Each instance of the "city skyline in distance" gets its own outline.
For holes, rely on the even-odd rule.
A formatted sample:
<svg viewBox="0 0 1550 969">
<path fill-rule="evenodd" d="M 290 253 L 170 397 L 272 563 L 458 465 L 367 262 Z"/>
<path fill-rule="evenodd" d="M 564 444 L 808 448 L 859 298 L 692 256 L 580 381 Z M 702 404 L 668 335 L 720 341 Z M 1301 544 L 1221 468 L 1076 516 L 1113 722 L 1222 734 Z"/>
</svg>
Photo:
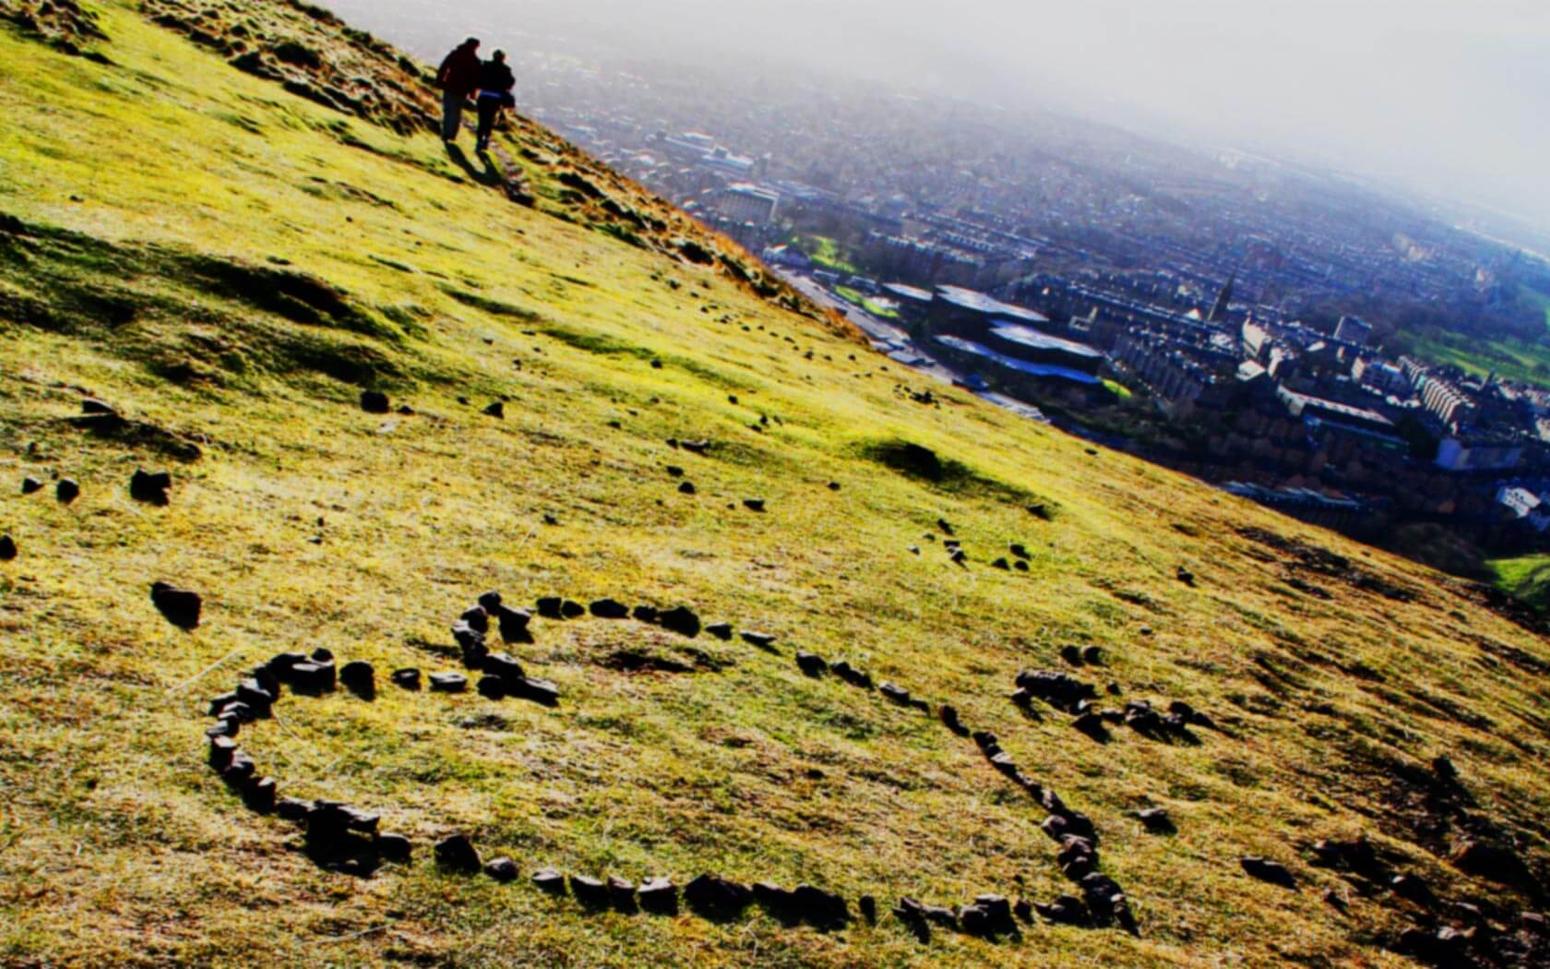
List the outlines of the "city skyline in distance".
<svg viewBox="0 0 1550 969">
<path fill-rule="evenodd" d="M 485 34 L 494 43 L 651 61 L 744 67 L 775 78 L 800 71 L 880 82 L 899 89 L 972 99 L 990 105 L 1054 109 L 1179 142 L 1263 152 L 1286 161 L 1329 168 L 1437 202 L 1484 208 L 1541 234 L 1550 231 L 1550 182 L 1541 177 L 1550 142 L 1550 19 L 1550 7 L 1527 0 L 1482 0 L 1463 9 L 1439 0 L 1302 0 L 1155 0 L 1096 0 L 1079 6 L 985 0 L 950 10 L 915 0 L 849 0 L 841 6 L 798 0 L 781 5 L 693 0 L 531 2 L 518 10 L 495 0 L 466 0 L 453 17 L 431 0 L 333 0 L 331 7 L 384 33 L 414 23 L 413 43 L 424 43 L 435 30 L 450 43 L 463 33 Z"/>
</svg>

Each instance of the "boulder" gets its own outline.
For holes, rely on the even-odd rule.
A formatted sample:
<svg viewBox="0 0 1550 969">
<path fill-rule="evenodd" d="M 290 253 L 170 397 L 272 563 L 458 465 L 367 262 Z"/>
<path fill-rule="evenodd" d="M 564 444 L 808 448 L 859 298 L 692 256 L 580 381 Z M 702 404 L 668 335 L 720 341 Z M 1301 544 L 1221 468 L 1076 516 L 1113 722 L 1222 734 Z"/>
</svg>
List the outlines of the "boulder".
<svg viewBox="0 0 1550 969">
<path fill-rule="evenodd" d="M 494 616 L 501 606 L 503 600 L 501 594 L 497 591 L 489 591 L 479 596 L 477 600 L 478 605 L 485 609 L 486 613 Z"/>
<path fill-rule="evenodd" d="M 1091 916 L 1083 902 L 1074 896 L 1061 895 L 1049 903 L 1034 903 L 1033 908 L 1039 916 L 1053 923 L 1081 926 L 1090 924 Z"/>
<path fill-rule="evenodd" d="M 1030 571 L 1029 563 L 1021 559 L 1018 559 L 1013 561 L 1013 566 L 1015 570 L 1026 573 Z"/>
<path fill-rule="evenodd" d="M 1163 808 L 1149 808 L 1139 810 L 1134 813 L 1136 817 L 1148 831 L 1155 833 L 1173 833 L 1176 829 L 1168 813 Z"/>
<path fill-rule="evenodd" d="M 484 676 L 479 679 L 476 685 L 476 690 L 479 695 L 488 699 L 497 700 L 503 699 L 507 694 L 506 681 L 496 676 Z"/>
<path fill-rule="evenodd" d="M 777 637 L 768 633 L 753 631 L 746 631 L 741 634 L 741 638 L 748 643 L 762 649 L 769 649 L 776 641 Z"/>
<path fill-rule="evenodd" d="M 681 494 L 691 496 L 697 494 L 697 488 L 691 481 L 682 481 L 677 487 L 677 491 Z"/>
<path fill-rule="evenodd" d="M 505 681 L 506 690 L 508 695 L 534 702 L 546 707 L 557 707 L 559 702 L 559 691 L 557 685 L 550 681 L 528 677 L 517 681 Z"/>
<path fill-rule="evenodd" d="M 462 674 L 454 672 L 432 673 L 429 678 L 430 689 L 434 692 L 455 693 L 461 693 L 466 692 L 468 684 L 468 678 Z"/>
<path fill-rule="evenodd" d="M 797 913 L 802 920 L 813 927 L 822 930 L 843 928 L 851 920 L 847 903 L 841 895 L 806 884 L 801 884 L 792 893 Z"/>
<path fill-rule="evenodd" d="M 225 736 L 210 737 L 207 759 L 210 766 L 217 772 L 224 771 L 231 762 L 238 749 L 235 740 Z"/>
<path fill-rule="evenodd" d="M 830 665 L 830 671 L 843 681 L 853 686 L 869 690 L 873 689 L 873 684 L 869 675 L 851 666 L 847 661 L 842 659 Z"/>
<path fill-rule="evenodd" d="M 858 908 L 862 917 L 866 920 L 869 925 L 875 925 L 877 916 L 876 899 L 871 895 L 862 895 L 858 901 Z"/>
<path fill-rule="evenodd" d="M 469 838 L 463 834 L 454 834 L 440 841 L 435 845 L 434 854 L 437 865 L 443 870 L 460 874 L 477 874 L 481 869 L 481 859 Z"/>
<path fill-rule="evenodd" d="M 245 704 L 254 714 L 258 718 L 269 718 L 272 705 L 277 698 L 275 694 L 265 689 L 257 679 L 251 677 L 239 681 L 235 692 L 238 702 Z"/>
<path fill-rule="evenodd" d="M 1083 663 L 1090 665 L 1100 665 L 1102 661 L 1102 648 L 1096 645 L 1088 645 L 1081 650 L 1081 659 Z"/>
<path fill-rule="evenodd" d="M 479 668 L 489 676 L 508 681 L 519 681 L 525 678 L 525 672 L 519 662 L 507 653 L 492 653 L 484 657 Z"/>
<path fill-rule="evenodd" d="M 967 934 L 982 938 L 991 938 L 999 934 L 1010 934 L 1016 930 L 1008 900 L 998 895 L 981 895 L 974 903 L 959 907 L 957 917 L 963 931 Z"/>
<path fill-rule="evenodd" d="M 660 616 L 658 608 L 643 604 L 634 607 L 631 614 L 634 620 L 650 624 L 657 624 Z M 721 638 L 730 638 L 730 626 L 727 627 L 728 635 Z"/>
<path fill-rule="evenodd" d="M 1005 557 L 999 557 L 992 561 L 992 567 L 1000 570 L 1007 571 L 1011 570 L 1010 562 Z"/>
<path fill-rule="evenodd" d="M 57 500 L 66 505 L 70 504 L 80 496 L 80 485 L 72 478 L 62 478 L 57 482 L 55 491 Z"/>
<path fill-rule="evenodd" d="M 561 611 L 563 598 L 550 596 L 539 598 L 536 603 L 538 615 L 543 618 L 555 620 L 563 618 Z"/>
<path fill-rule="evenodd" d="M 939 719 L 954 734 L 960 736 L 968 736 L 968 729 L 961 723 L 959 713 L 954 705 L 944 704 L 938 709 Z"/>
<path fill-rule="evenodd" d="M 34 477 L 29 476 L 24 478 L 21 487 L 21 494 L 26 495 L 33 494 L 41 490 L 44 486 L 42 481 Z"/>
<path fill-rule="evenodd" d="M 277 801 L 277 788 L 276 781 L 270 777 L 262 777 L 250 781 L 240 790 L 245 804 L 249 809 L 259 813 L 266 814 L 271 812 L 275 809 Z"/>
<path fill-rule="evenodd" d="M 276 816 L 284 820 L 294 822 L 302 822 L 306 820 L 313 807 L 311 802 L 288 797 L 279 799 L 276 804 L 275 811 Z"/>
<path fill-rule="evenodd" d="M 610 902 L 614 909 L 623 913 L 632 914 L 637 911 L 636 890 L 633 883 L 617 875 L 611 875 L 607 880 L 606 886 Z"/>
<path fill-rule="evenodd" d="M 0 535 L 0 561 L 11 561 L 17 558 L 19 551 L 16 543 L 12 536 L 8 534 Z"/>
<path fill-rule="evenodd" d="M 174 587 L 164 582 L 155 582 L 151 588 L 151 597 L 153 604 L 172 625 L 188 632 L 198 627 L 200 623 L 202 607 L 202 598 L 195 592 Z"/>
<path fill-rule="evenodd" d="M 766 499 L 754 498 L 744 499 L 742 503 L 744 507 L 751 511 L 762 513 L 766 510 Z"/>
<path fill-rule="evenodd" d="M 363 411 L 374 414 L 387 414 L 390 410 L 390 401 L 386 394 L 378 391 L 368 390 L 362 390 L 360 397 L 360 406 Z"/>
<path fill-rule="evenodd" d="M 461 622 L 482 636 L 487 635 L 489 631 L 489 612 L 481 605 L 476 605 L 463 612 L 459 618 Z"/>
<path fill-rule="evenodd" d="M 890 701 L 902 705 L 908 705 L 911 698 L 909 691 L 890 682 L 884 682 L 879 687 L 879 692 Z"/>
<path fill-rule="evenodd" d="M 317 696 L 334 690 L 337 680 L 336 666 L 331 662 L 317 662 L 309 661 L 298 664 L 291 669 L 289 683 L 293 691 L 300 695 Z"/>
<path fill-rule="evenodd" d="M 733 635 L 733 628 L 730 623 L 718 622 L 719 623 L 709 624 L 704 627 L 704 631 L 713 636 L 724 641 L 730 641 Z"/>
<path fill-rule="evenodd" d="M 1390 889 L 1398 896 L 1421 906 L 1430 908 L 1436 906 L 1437 900 L 1429 886 L 1422 877 L 1412 874 L 1400 874 L 1390 878 L 1389 885 Z"/>
<path fill-rule="evenodd" d="M 169 505 L 168 491 L 173 483 L 169 472 L 150 473 L 138 468 L 132 474 L 129 485 L 130 496 L 135 500 L 161 506 Z"/>
<path fill-rule="evenodd" d="M 485 407 L 482 412 L 484 415 L 499 419 L 503 419 L 505 414 L 503 401 L 494 401 Z"/>
<path fill-rule="evenodd" d="M 1454 846 L 1449 855 L 1450 861 L 1462 871 L 1500 884 L 1532 887 L 1536 881 L 1520 854 L 1513 848 L 1476 839 L 1464 839 Z"/>
<path fill-rule="evenodd" d="M 562 602 L 560 610 L 562 618 L 566 620 L 580 618 L 586 614 L 586 609 L 580 603 L 567 599 Z"/>
<path fill-rule="evenodd" d="M 640 909 L 652 914 L 672 916 L 678 914 L 678 890 L 676 885 L 665 877 L 654 877 L 644 881 L 637 890 L 637 898 Z"/>
<path fill-rule="evenodd" d="M 519 874 L 516 863 L 508 857 L 503 856 L 491 860 L 483 866 L 484 873 L 494 880 L 501 883 L 509 883 L 516 880 Z"/>
</svg>

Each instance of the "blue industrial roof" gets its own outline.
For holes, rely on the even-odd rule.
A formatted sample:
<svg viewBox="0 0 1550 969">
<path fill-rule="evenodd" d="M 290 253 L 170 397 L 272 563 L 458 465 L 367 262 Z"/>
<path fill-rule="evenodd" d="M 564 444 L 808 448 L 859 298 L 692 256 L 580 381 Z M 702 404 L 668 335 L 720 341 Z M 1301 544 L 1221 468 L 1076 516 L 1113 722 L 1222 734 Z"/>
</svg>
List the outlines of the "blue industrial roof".
<svg viewBox="0 0 1550 969">
<path fill-rule="evenodd" d="M 1095 359 L 1102 359 L 1103 353 L 1085 344 L 1053 336 L 1031 328 L 1015 324 L 1002 324 L 992 327 L 992 334 L 1012 342 L 1035 349 L 1056 350 L 1078 356 Z"/>
<path fill-rule="evenodd" d="M 949 335 L 938 335 L 933 339 L 947 347 L 978 356 L 1003 367 L 1036 377 L 1062 379 L 1085 385 L 1095 385 L 1100 383 L 1099 377 L 1067 367 L 1021 360 L 995 351 L 978 343 Z"/>
</svg>

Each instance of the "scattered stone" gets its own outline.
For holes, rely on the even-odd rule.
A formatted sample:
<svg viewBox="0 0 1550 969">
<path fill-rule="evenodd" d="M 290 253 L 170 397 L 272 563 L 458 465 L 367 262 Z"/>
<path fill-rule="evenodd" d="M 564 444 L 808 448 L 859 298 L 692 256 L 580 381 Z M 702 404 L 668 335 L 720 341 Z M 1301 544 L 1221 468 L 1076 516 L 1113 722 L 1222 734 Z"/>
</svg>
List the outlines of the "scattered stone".
<svg viewBox="0 0 1550 969">
<path fill-rule="evenodd" d="M 130 478 L 129 489 L 131 497 L 135 500 L 162 506 L 168 505 L 170 501 L 167 493 L 173 483 L 169 472 L 148 473 L 138 467 Z"/>
<path fill-rule="evenodd" d="M 978 896 L 974 903 L 959 908 L 957 914 L 960 925 L 965 933 L 982 938 L 991 938 L 997 935 L 1016 933 L 1010 902 L 1001 895 L 987 894 Z"/>
<path fill-rule="evenodd" d="M 873 689 L 873 684 L 869 674 L 856 669 L 850 665 L 847 661 L 842 659 L 830 665 L 830 671 L 843 681 L 853 686 L 869 690 Z"/>
<path fill-rule="evenodd" d="M 1090 925 L 1091 917 L 1084 903 L 1078 898 L 1068 895 L 1061 895 L 1048 904 L 1036 903 L 1032 906 L 1039 916 L 1053 923 L 1081 926 Z"/>
<path fill-rule="evenodd" d="M 73 502 L 80 495 L 80 488 L 77 482 L 70 478 L 61 478 L 56 485 L 56 497 L 58 501 L 67 505 Z"/>
<path fill-rule="evenodd" d="M 954 705 L 944 704 L 939 709 L 938 713 L 941 721 L 953 734 L 966 737 L 969 733 L 968 728 L 961 723 L 959 713 Z"/>
<path fill-rule="evenodd" d="M 409 838 L 403 835 L 394 833 L 382 833 L 377 836 L 375 844 L 381 857 L 389 861 L 399 863 L 407 863 L 411 861 L 412 855 L 412 844 Z"/>
<path fill-rule="evenodd" d="M 21 487 L 21 493 L 24 495 L 29 495 L 40 491 L 44 486 L 42 481 L 34 477 L 29 476 L 24 478 Z"/>
<path fill-rule="evenodd" d="M 207 760 L 212 769 L 218 772 L 224 771 L 231 762 L 238 749 L 235 740 L 225 736 L 210 737 Z"/>
<path fill-rule="evenodd" d="M 586 609 L 575 601 L 566 599 L 561 603 L 561 617 L 568 620 L 583 617 L 586 613 Z"/>
<path fill-rule="evenodd" d="M 679 606 L 660 613 L 657 622 L 664 628 L 689 638 L 694 638 L 699 634 L 701 627 L 699 617 L 691 610 L 683 606 Z"/>
<path fill-rule="evenodd" d="M 929 943 L 931 936 L 931 931 L 924 913 L 924 906 L 913 898 L 903 897 L 897 906 L 892 910 L 892 914 L 913 933 L 921 944 Z"/>
<path fill-rule="evenodd" d="M 508 695 L 534 702 L 546 707 L 557 707 L 559 702 L 559 691 L 557 685 L 550 681 L 528 677 L 517 681 L 503 681 Z"/>
<path fill-rule="evenodd" d="M 557 870 L 551 867 L 542 869 L 532 876 L 532 883 L 541 891 L 552 896 L 561 896 L 565 894 L 565 877 Z"/>
<path fill-rule="evenodd" d="M 608 888 L 602 881 L 588 876 L 578 875 L 571 875 L 568 880 L 571 893 L 578 902 L 589 908 L 600 909 L 608 907 L 610 899 Z"/>
<path fill-rule="evenodd" d="M 1136 811 L 1135 815 L 1147 830 L 1154 833 L 1173 833 L 1176 828 L 1171 818 L 1163 808 L 1149 808 Z"/>
<path fill-rule="evenodd" d="M 588 608 L 591 614 L 595 617 L 609 619 L 625 619 L 629 617 L 630 611 L 626 605 L 610 598 L 604 598 L 592 602 Z"/>
<path fill-rule="evenodd" d="M 651 914 L 671 916 L 678 914 L 678 887 L 665 877 L 655 877 L 646 880 L 639 887 L 637 893 L 638 904 L 641 909 Z"/>
<path fill-rule="evenodd" d="M 1437 899 L 1427 883 L 1419 876 L 1411 874 L 1399 874 L 1390 879 L 1389 886 L 1396 895 L 1421 906 L 1430 908 L 1436 905 Z"/>
<path fill-rule="evenodd" d="M 275 809 L 275 814 L 280 818 L 287 821 L 296 822 L 305 821 L 312 808 L 311 803 L 299 799 L 286 797 L 278 800 Z"/>
<path fill-rule="evenodd" d="M 666 473 L 671 477 L 676 478 L 683 478 L 686 472 L 684 468 L 674 465 L 668 465 L 665 469 Z"/>
<path fill-rule="evenodd" d="M 527 610 L 498 604 L 494 612 L 502 640 L 507 643 L 517 643 L 530 641 L 528 630 L 532 614 Z"/>
<path fill-rule="evenodd" d="M 744 507 L 752 511 L 761 513 L 766 510 L 766 504 L 765 499 L 744 499 L 742 503 Z"/>
<path fill-rule="evenodd" d="M 382 392 L 370 390 L 363 390 L 360 396 L 360 406 L 363 411 L 374 414 L 386 414 L 391 410 L 388 396 Z"/>
<path fill-rule="evenodd" d="M 455 834 L 444 839 L 435 845 L 434 854 L 438 866 L 447 871 L 462 874 L 477 874 L 481 869 L 481 859 L 469 838 L 463 834 Z"/>
<path fill-rule="evenodd" d="M 413 667 L 407 667 L 402 670 L 394 670 L 389 678 L 394 682 L 395 687 L 399 687 L 405 690 L 418 690 L 420 686 L 420 672 Z"/>
<path fill-rule="evenodd" d="M 806 884 L 801 884 L 792 893 L 796 911 L 800 919 L 818 930 L 829 930 L 843 928 L 850 920 L 847 902 L 841 895 Z"/>
<path fill-rule="evenodd" d="M 733 628 L 730 623 L 722 622 L 711 624 L 704 626 L 704 631 L 715 637 L 724 641 L 730 641 L 733 635 Z"/>
<path fill-rule="evenodd" d="M 836 492 L 840 491 L 842 487 L 840 483 L 836 481 L 830 481 L 827 486 L 829 490 Z"/>
<path fill-rule="evenodd" d="M 1029 560 L 1031 557 L 1025 546 L 1019 543 L 1009 543 L 1008 549 L 1014 557 L 1020 560 Z"/>
<path fill-rule="evenodd" d="M 684 481 L 679 484 L 677 489 L 680 494 L 689 495 L 691 496 L 696 494 L 697 490 L 695 485 L 688 481 Z"/>
<path fill-rule="evenodd" d="M 502 595 L 497 591 L 490 591 L 478 596 L 477 603 L 480 607 L 484 608 L 487 614 L 494 615 L 502 605 L 503 599 Z"/>
<path fill-rule="evenodd" d="M 291 670 L 289 682 L 294 692 L 303 695 L 318 696 L 331 691 L 335 688 L 337 677 L 336 666 L 331 662 L 321 662 L 309 661 L 295 665 Z"/>
<path fill-rule="evenodd" d="M 679 446 L 684 450 L 699 455 L 705 455 L 709 450 L 712 444 L 707 440 L 699 440 L 697 441 L 682 441 Z"/>
<path fill-rule="evenodd" d="M 937 519 L 937 528 L 944 534 L 952 537 L 955 533 L 952 525 L 943 518 Z"/>
<path fill-rule="evenodd" d="M 1195 585 L 1195 576 L 1190 570 L 1183 566 L 1179 566 L 1176 571 L 1177 580 L 1191 587 Z"/>
<path fill-rule="evenodd" d="M 462 674 L 454 672 L 432 673 L 429 678 L 430 689 L 434 692 L 457 693 L 465 693 L 468 685 L 468 678 Z"/>
<path fill-rule="evenodd" d="M 1278 862 L 1255 856 L 1240 857 L 1240 865 L 1247 874 L 1254 878 L 1291 889 L 1296 889 L 1296 880 L 1290 871 Z"/>
<path fill-rule="evenodd" d="M 1014 561 L 1013 566 L 1015 570 L 1026 573 L 1030 571 L 1028 563 L 1020 559 Z"/>
<path fill-rule="evenodd" d="M 516 864 L 512 859 L 503 856 L 491 860 L 484 865 L 484 873 L 499 883 L 509 883 L 517 879 L 519 872 Z"/>
<path fill-rule="evenodd" d="M 497 700 L 503 699 L 507 692 L 506 681 L 497 676 L 485 676 L 480 678 L 476 685 L 476 690 L 478 694 L 488 699 Z"/>
<path fill-rule="evenodd" d="M 769 650 L 778 639 L 774 635 L 755 631 L 746 631 L 741 634 L 741 638 L 746 642 L 759 648 Z"/>
<path fill-rule="evenodd" d="M 710 874 L 702 874 L 686 885 L 683 894 L 685 903 L 700 916 L 713 920 L 726 920 L 738 917 L 746 909 L 753 899 L 751 890 L 745 885 Z"/>
<path fill-rule="evenodd" d="M 1005 571 L 1009 571 L 1011 568 L 1010 562 L 1004 557 L 999 557 L 992 562 L 992 567 Z"/>
<path fill-rule="evenodd" d="M 484 408 L 482 414 L 498 419 L 503 419 L 505 414 L 503 401 L 494 401 Z"/>
<path fill-rule="evenodd" d="M 1065 661 L 1074 666 L 1079 666 L 1083 665 L 1080 646 L 1075 645 L 1065 645 L 1060 651 L 1060 655 Z"/>
<path fill-rule="evenodd" d="M 476 605 L 465 611 L 458 620 L 484 637 L 489 631 L 489 612 L 481 605 Z"/>
<path fill-rule="evenodd" d="M 1449 856 L 1452 863 L 1462 871 L 1500 884 L 1527 887 L 1536 887 L 1534 878 L 1520 854 L 1514 848 L 1475 839 L 1464 839 L 1454 846 Z"/>
<path fill-rule="evenodd" d="M 890 682 L 884 682 L 878 688 L 884 697 L 897 704 L 908 705 L 911 699 L 909 691 Z"/>
<path fill-rule="evenodd" d="M 658 622 L 660 617 L 659 610 L 652 606 L 641 604 L 634 607 L 631 614 L 633 618 L 637 621 L 653 624 Z"/>
<path fill-rule="evenodd" d="M 876 906 L 876 901 L 874 897 L 870 895 L 862 895 L 858 902 L 858 907 L 862 917 L 866 920 L 869 925 L 875 925 L 877 913 Z"/>
<path fill-rule="evenodd" d="M 151 598 L 154 605 L 171 624 L 187 632 L 199 627 L 202 608 L 202 599 L 198 594 L 191 591 L 176 588 L 165 582 L 155 582 L 151 588 Z"/>
<path fill-rule="evenodd" d="M 338 679 L 350 692 L 363 699 L 371 700 L 375 697 L 374 667 L 366 661 L 352 661 L 339 669 Z"/>
<path fill-rule="evenodd" d="M 1083 662 L 1088 665 L 1100 665 L 1102 661 L 1102 648 L 1096 645 L 1090 645 L 1083 648 L 1081 652 L 1081 658 Z"/>
<path fill-rule="evenodd" d="M 799 668 L 805 675 L 816 678 L 822 676 L 827 670 L 827 664 L 822 658 L 814 654 L 798 650 L 796 654 L 796 662 Z"/>
<path fill-rule="evenodd" d="M 536 603 L 537 612 L 540 617 L 547 619 L 557 620 L 562 618 L 561 609 L 564 600 L 559 597 L 548 596 L 539 598 Z"/>
<path fill-rule="evenodd" d="M 1093 685 L 1076 679 L 1067 673 L 1042 670 L 1038 671 L 1023 671 L 1017 675 L 1016 684 L 1019 688 L 1027 690 L 1030 695 L 1040 698 L 1059 708 L 1073 712 L 1077 704 L 1097 697 L 1097 691 Z"/>
<path fill-rule="evenodd" d="M 12 536 L 8 534 L 0 535 L 0 561 L 11 561 L 17 558 L 19 553 L 18 547 Z"/>
</svg>

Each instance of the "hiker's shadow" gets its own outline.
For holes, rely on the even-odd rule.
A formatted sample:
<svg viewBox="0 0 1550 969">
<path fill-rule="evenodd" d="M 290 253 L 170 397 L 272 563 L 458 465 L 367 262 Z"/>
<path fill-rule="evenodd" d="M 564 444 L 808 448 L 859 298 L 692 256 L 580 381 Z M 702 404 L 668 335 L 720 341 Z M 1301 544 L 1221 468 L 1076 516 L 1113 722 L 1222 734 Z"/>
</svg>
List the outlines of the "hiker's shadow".
<svg viewBox="0 0 1550 969">
<path fill-rule="evenodd" d="M 490 187 L 498 187 L 504 183 L 504 179 L 487 152 L 478 153 L 478 158 L 483 167 L 477 167 L 457 144 L 448 144 L 446 148 L 449 158 L 473 180 L 478 183 Z"/>
</svg>

